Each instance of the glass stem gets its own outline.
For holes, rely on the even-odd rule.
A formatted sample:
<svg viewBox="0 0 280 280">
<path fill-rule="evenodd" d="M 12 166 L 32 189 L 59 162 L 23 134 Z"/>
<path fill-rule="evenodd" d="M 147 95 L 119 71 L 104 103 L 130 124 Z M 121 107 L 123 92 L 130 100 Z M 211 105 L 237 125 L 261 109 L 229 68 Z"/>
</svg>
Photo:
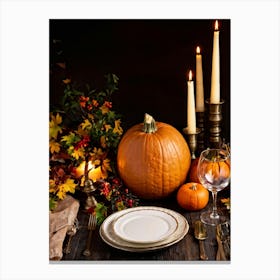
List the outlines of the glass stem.
<svg viewBox="0 0 280 280">
<path fill-rule="evenodd" d="M 213 192 L 212 190 L 213 205 L 213 210 L 210 216 L 212 217 L 210 218 L 216 219 L 220 218 L 219 217 L 217 210 L 217 192 L 215 189 Z"/>
</svg>

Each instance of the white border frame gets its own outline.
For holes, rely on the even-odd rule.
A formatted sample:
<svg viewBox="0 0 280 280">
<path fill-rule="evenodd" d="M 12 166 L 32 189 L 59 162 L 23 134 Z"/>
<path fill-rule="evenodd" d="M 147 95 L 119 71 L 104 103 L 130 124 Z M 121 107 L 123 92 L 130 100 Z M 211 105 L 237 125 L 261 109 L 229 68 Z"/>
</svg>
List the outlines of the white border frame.
<svg viewBox="0 0 280 280">
<path fill-rule="evenodd" d="M 2 0 L 0 12 L 1 58 L 0 56 L 1 78 L 0 82 L 1 90 L 0 109 L 1 119 L 1 172 L 0 213 L 1 217 L 0 248 L 0 279 L 124 279 L 228 279 L 279 279 L 279 96 L 279 4 L 278 0 L 254 1 L 79 1 L 48 1 Z M 185 19 L 200 18 L 231 18 L 231 104 L 232 110 L 231 141 L 233 158 L 232 201 L 232 262 L 226 265 L 181 263 L 151 264 L 107 264 L 50 264 L 48 260 L 48 208 L 47 201 L 48 189 L 46 185 L 48 178 L 48 62 L 48 22 L 49 18 L 181 18 Z M 248 229 L 249 236 L 244 235 Z"/>
</svg>

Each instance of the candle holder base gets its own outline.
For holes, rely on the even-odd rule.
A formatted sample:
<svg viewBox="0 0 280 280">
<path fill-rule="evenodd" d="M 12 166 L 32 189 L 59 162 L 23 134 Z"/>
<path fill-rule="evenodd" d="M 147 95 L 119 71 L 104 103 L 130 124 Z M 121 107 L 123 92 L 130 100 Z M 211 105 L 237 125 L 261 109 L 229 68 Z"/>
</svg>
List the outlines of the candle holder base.
<svg viewBox="0 0 280 280">
<path fill-rule="evenodd" d="M 221 130 L 222 118 L 222 104 L 223 106 L 224 102 L 222 99 L 219 103 L 215 104 L 211 104 L 209 99 L 205 101 L 208 105 L 209 110 L 208 113 L 209 134 L 209 146 L 212 148 L 219 148 L 221 144 L 222 140 L 221 135 L 222 128 Z"/>
<path fill-rule="evenodd" d="M 96 189 L 92 180 L 91 179 L 87 179 L 85 182 L 84 191 L 87 195 L 87 198 L 85 204 L 85 209 L 88 210 L 90 208 L 95 208 L 95 207 L 97 204 L 97 202 L 95 198 L 92 193 L 92 192 L 96 190 Z"/>
<path fill-rule="evenodd" d="M 194 159 L 196 158 L 196 155 L 195 155 L 197 147 L 197 136 L 201 131 L 201 129 L 197 128 L 195 133 L 189 132 L 189 131 L 188 127 L 187 127 L 183 129 L 183 132 L 186 136 L 187 134 L 187 140 L 191 153 L 191 158 Z"/>
</svg>

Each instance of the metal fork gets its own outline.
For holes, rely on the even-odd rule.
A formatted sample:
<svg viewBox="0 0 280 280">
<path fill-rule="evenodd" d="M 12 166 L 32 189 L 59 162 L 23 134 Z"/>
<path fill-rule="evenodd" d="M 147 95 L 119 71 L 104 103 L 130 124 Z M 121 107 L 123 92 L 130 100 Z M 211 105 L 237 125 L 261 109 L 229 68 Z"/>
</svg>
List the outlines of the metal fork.
<svg viewBox="0 0 280 280">
<path fill-rule="evenodd" d="M 86 249 L 83 251 L 83 255 L 86 256 L 90 256 L 91 254 L 90 248 L 91 248 L 92 235 L 94 230 L 95 230 L 97 223 L 96 215 L 94 214 L 90 214 L 89 216 L 88 227 L 89 233 L 86 245 Z"/>
</svg>

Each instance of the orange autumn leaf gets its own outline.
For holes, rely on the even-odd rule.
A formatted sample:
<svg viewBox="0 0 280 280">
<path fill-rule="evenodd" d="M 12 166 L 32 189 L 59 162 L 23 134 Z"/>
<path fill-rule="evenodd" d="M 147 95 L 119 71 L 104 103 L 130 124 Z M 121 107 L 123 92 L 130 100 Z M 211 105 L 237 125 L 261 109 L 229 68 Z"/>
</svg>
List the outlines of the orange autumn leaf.
<svg viewBox="0 0 280 280">
<path fill-rule="evenodd" d="M 68 84 L 71 83 L 71 79 L 67 78 L 63 80 L 62 80 L 64 84 Z"/>
<path fill-rule="evenodd" d="M 50 148 L 50 152 L 53 154 L 54 153 L 58 153 L 60 150 L 60 144 L 57 142 L 53 140 L 51 140 L 49 144 Z"/>
<path fill-rule="evenodd" d="M 107 144 L 106 146 L 106 138 L 104 135 L 100 137 L 100 144 L 102 148 L 106 148 Z"/>
</svg>

